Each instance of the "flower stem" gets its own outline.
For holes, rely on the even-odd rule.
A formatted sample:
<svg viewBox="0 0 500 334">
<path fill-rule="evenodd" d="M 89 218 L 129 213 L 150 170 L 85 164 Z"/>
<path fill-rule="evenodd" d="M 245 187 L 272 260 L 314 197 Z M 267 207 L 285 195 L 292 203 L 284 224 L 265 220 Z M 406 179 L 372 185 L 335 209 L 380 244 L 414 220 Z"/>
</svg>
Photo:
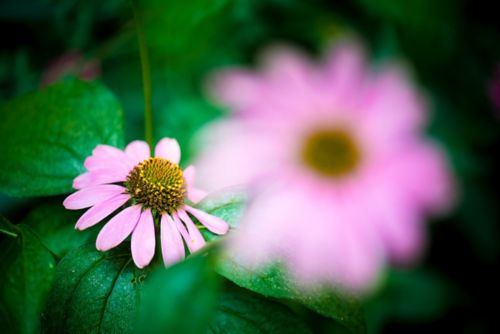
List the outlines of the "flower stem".
<svg viewBox="0 0 500 334">
<path fill-rule="evenodd" d="M 135 0 L 131 0 L 134 13 L 135 22 L 138 39 L 139 49 L 141 62 L 143 86 L 144 102 L 144 111 L 145 133 L 145 137 L 146 141 L 149 145 L 152 151 L 154 146 L 153 131 L 153 123 L 152 100 L 151 74 L 150 72 L 149 55 L 144 32 L 140 11 Z"/>
</svg>

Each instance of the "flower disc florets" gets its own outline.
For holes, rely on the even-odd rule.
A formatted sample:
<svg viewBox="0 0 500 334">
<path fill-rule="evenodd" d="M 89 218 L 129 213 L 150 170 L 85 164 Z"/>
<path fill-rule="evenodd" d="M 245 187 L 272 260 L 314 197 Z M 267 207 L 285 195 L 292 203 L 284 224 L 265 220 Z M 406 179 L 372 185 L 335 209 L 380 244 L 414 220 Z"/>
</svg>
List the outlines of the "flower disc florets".
<svg viewBox="0 0 500 334">
<path fill-rule="evenodd" d="M 174 213 L 179 207 L 183 205 L 186 193 L 186 186 L 182 171 L 178 165 L 166 159 L 157 157 L 153 157 L 145 160 L 132 169 L 126 179 L 126 184 L 128 192 L 135 201 L 141 204 L 146 208 L 150 208 L 159 213 Z"/>
<path fill-rule="evenodd" d="M 340 129 L 325 129 L 313 133 L 308 137 L 304 144 L 302 151 L 302 155 L 305 163 L 310 167 L 321 174 L 330 177 L 342 177 L 352 172 L 358 166 L 360 158 L 360 153 L 357 145 L 350 134 Z"/>
</svg>

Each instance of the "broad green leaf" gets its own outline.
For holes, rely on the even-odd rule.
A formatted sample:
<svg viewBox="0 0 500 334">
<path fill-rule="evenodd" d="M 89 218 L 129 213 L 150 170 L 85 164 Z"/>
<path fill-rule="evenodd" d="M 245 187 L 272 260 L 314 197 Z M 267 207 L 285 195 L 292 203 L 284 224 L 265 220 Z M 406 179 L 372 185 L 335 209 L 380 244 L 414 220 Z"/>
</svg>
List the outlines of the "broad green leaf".
<svg viewBox="0 0 500 334">
<path fill-rule="evenodd" d="M 2 161 L 0 168 L 0 190 L 12 196 L 36 196 L 66 193 L 72 191 L 72 180 L 84 171 L 83 161 L 98 144 L 107 144 L 115 146 L 123 146 L 123 117 L 120 105 L 112 93 L 100 84 L 73 80 L 61 83 L 17 98 L 0 107 L 0 154 Z"/>
<path fill-rule="evenodd" d="M 283 305 L 240 288 L 231 287 L 221 293 L 218 298 L 217 305 L 217 311 L 209 327 L 209 333 L 239 333 L 243 334 L 264 333 L 311 333 L 306 324 L 293 312 L 290 309 Z"/>
<path fill-rule="evenodd" d="M 218 272 L 225 277 L 240 286 L 266 296 L 297 302 L 324 316 L 337 320 L 354 333 L 362 333 L 366 331 L 363 311 L 360 303 L 355 297 L 347 295 L 340 291 L 321 289 L 304 291 L 296 284 L 279 264 L 273 264 L 256 270 L 246 267 L 229 254 L 219 263 Z M 230 191 L 226 194 L 222 193 L 208 198 L 198 205 L 200 209 L 222 218 L 231 225 L 233 229 L 237 228 L 238 222 L 245 207 L 245 196 L 237 191 Z M 207 239 L 214 239 L 217 237 L 204 230 L 204 234 Z"/>
<path fill-rule="evenodd" d="M 198 253 L 167 269 L 161 267 L 156 270 L 146 282 L 141 300 L 141 315 L 138 333 L 177 333 L 190 334 L 203 333 L 207 328 L 215 309 L 216 298 L 218 289 L 218 283 L 217 276 L 213 269 L 214 259 L 212 253 L 207 256 L 202 253 Z"/>
<path fill-rule="evenodd" d="M 48 203 L 39 206 L 32 210 L 24 220 L 23 223 L 30 226 L 37 234 L 42 242 L 48 249 L 59 257 L 63 257 L 69 250 L 73 249 L 95 240 L 96 231 L 102 227 L 98 225 L 88 230 L 82 231 L 75 230 L 75 224 L 78 218 L 82 215 L 82 211 L 73 211 L 65 209 L 61 203 Z"/>
<path fill-rule="evenodd" d="M 2 331 L 16 333 L 39 333 L 40 321 L 40 315 L 50 289 L 53 280 L 55 269 L 55 260 L 52 255 L 41 243 L 36 235 L 29 226 L 23 224 L 13 225 L 0 216 L 0 226 L 3 230 L 9 232 L 3 238 L 0 248 L 0 321 Z"/>
<path fill-rule="evenodd" d="M 54 283 L 49 298 L 42 316 L 42 333 L 131 333 L 136 320 L 136 315 L 139 295 L 145 273 L 135 268 L 128 250 L 129 245 L 126 244 L 109 252 L 100 252 L 94 249 L 94 245 L 85 245 L 69 252 L 60 262 L 57 267 Z"/>
</svg>

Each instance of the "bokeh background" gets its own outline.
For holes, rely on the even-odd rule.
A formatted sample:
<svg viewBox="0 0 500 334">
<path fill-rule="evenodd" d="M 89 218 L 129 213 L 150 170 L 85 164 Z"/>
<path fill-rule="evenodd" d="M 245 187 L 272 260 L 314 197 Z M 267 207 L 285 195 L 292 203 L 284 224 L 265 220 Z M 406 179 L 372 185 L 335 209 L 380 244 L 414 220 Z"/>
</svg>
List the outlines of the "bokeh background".
<svg viewBox="0 0 500 334">
<path fill-rule="evenodd" d="M 497 312 L 493 306 L 500 277 L 495 271 L 499 253 L 500 198 L 498 194 L 500 163 L 500 22 L 494 2 L 457 0 L 338 0 L 144 0 L 139 3 L 143 9 L 145 31 L 150 51 L 153 87 L 153 103 L 156 140 L 166 136 L 178 138 L 183 150 L 183 163 L 189 162 L 198 152 L 193 140 L 198 129 L 210 121 L 224 116 L 225 112 L 210 103 L 204 94 L 204 80 L 214 69 L 228 65 L 254 65 L 260 52 L 267 46 L 279 42 L 296 45 L 316 56 L 334 40 L 348 34 L 358 35 L 365 41 L 375 61 L 391 58 L 402 59 L 409 64 L 418 83 L 430 99 L 432 110 L 428 135 L 442 143 L 449 155 L 459 186 L 458 203 L 451 215 L 429 223 L 429 242 L 426 254 L 419 264 L 412 268 L 394 268 L 388 272 L 383 288 L 366 301 L 365 312 L 370 333 L 407 333 L 439 330 L 464 333 L 486 333 L 494 331 Z M 1 0 L 0 5 L 0 103 L 58 80 L 74 77 L 102 80 L 121 101 L 125 112 L 126 141 L 143 138 L 143 101 L 140 62 L 130 2 L 118 0 Z M 15 199 L 0 194 L 0 214 L 21 221 L 27 214 L 25 208 L 38 199 Z M 315 328 L 316 332 L 328 332 L 328 328 Z"/>
</svg>

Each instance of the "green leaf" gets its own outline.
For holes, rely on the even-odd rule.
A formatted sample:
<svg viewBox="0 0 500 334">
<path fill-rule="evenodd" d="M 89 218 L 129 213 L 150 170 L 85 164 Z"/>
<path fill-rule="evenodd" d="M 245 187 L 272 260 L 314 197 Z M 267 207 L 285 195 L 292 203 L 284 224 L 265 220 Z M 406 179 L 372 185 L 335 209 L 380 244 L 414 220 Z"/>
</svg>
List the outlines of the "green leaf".
<svg viewBox="0 0 500 334">
<path fill-rule="evenodd" d="M 297 302 L 326 317 L 332 318 L 345 326 L 353 333 L 362 333 L 366 331 L 364 315 L 360 302 L 354 297 L 339 291 L 319 288 L 313 291 L 302 291 L 279 264 L 272 264 L 257 270 L 245 267 L 229 254 L 225 255 L 218 268 L 218 272 L 225 277 L 240 286 L 266 296 Z M 198 205 L 200 209 L 223 219 L 230 224 L 233 229 L 237 228 L 238 222 L 245 208 L 246 198 L 244 194 L 235 190 L 209 197 Z M 217 237 L 209 232 L 202 231 L 207 239 L 216 239 Z"/>
<path fill-rule="evenodd" d="M 86 245 L 71 251 L 61 260 L 57 267 L 55 281 L 42 317 L 42 333 L 131 333 L 135 322 L 140 289 L 145 272 L 137 270 L 132 261 L 127 243 L 109 252 L 98 252 L 93 245 Z"/>
<path fill-rule="evenodd" d="M 61 203 L 48 203 L 39 206 L 32 210 L 24 220 L 23 223 L 30 226 L 37 234 L 40 238 L 43 244 L 52 252 L 61 258 L 70 250 L 81 246 L 94 240 L 98 230 L 102 227 L 97 225 L 93 228 L 83 231 L 79 231 L 74 228 L 77 219 L 81 216 L 82 212 L 68 210 L 63 207 Z"/>
<path fill-rule="evenodd" d="M 118 102 L 111 92 L 98 83 L 75 81 L 61 83 L 17 98 L 0 107 L 0 143 L 0 154 L 2 161 L 0 168 L 0 190 L 12 196 L 35 196 L 67 193 L 72 190 L 72 180 L 84 171 L 83 161 L 98 144 L 107 144 L 115 146 L 123 146 L 123 119 L 122 110 Z"/>
<path fill-rule="evenodd" d="M 265 299 L 260 296 L 240 288 L 232 287 L 220 294 L 217 303 L 217 312 L 210 325 L 209 329 L 211 333 L 239 333 L 243 334 L 264 333 L 312 333 L 306 325 L 298 316 L 285 306 L 271 300 Z"/>
<path fill-rule="evenodd" d="M 8 232 L 0 247 L 0 321 L 2 331 L 17 333 L 38 333 L 40 325 L 40 315 L 54 277 L 55 267 L 55 260 L 52 255 L 41 243 L 30 227 L 23 224 L 13 225 L 0 216 L 0 225 L 3 230 Z"/>
<path fill-rule="evenodd" d="M 159 268 L 154 272 L 145 284 L 143 297 L 141 301 L 141 315 L 138 333 L 181 333 L 185 334 L 198 333 L 203 333 L 207 328 L 215 309 L 216 298 L 218 289 L 218 283 L 217 276 L 213 269 L 214 259 L 212 254 L 206 256 L 202 253 L 198 253 L 167 269 Z"/>
</svg>

